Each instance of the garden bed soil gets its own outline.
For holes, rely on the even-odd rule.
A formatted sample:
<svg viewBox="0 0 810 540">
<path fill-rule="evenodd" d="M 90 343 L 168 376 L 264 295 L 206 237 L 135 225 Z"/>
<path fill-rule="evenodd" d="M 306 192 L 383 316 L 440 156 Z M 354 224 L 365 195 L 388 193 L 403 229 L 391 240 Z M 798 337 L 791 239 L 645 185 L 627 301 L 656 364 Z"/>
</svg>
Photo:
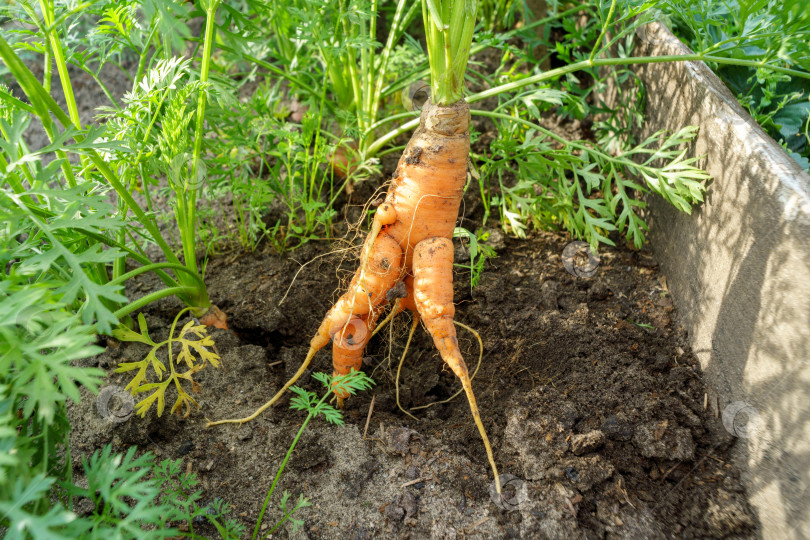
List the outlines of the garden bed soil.
<svg viewBox="0 0 810 540">
<path fill-rule="evenodd" d="M 313 505 L 295 513 L 305 524 L 294 533 L 288 521 L 275 536 L 298 538 L 755 538 L 759 527 L 729 452 L 737 440 L 722 427 L 715 398 L 707 399 L 700 369 L 654 259 L 648 253 L 603 247 L 595 276 L 578 278 L 565 271 L 560 254 L 570 238 L 558 233 L 535 233 L 523 241 L 494 234 L 498 257 L 489 262 L 478 286 L 471 291 L 468 272 L 459 269 L 455 283 L 456 318 L 480 332 L 484 345 L 484 358 L 473 385 L 501 474 L 510 479 L 502 498 L 491 496 L 493 484 L 484 449 L 464 397 L 415 412 L 417 422 L 396 408 L 394 377 L 411 319 L 403 314 L 368 346 L 365 369 L 378 382 L 374 389 L 347 401 L 344 426 L 330 426 L 320 417 L 308 426 L 283 475 L 263 525 L 265 531 L 283 516 L 277 506 L 283 490 L 307 496 Z M 110 442 L 116 452 L 137 444 L 139 453 L 150 452 L 158 459 L 182 459 L 184 470 L 197 474 L 204 504 L 219 497 L 232 505 L 233 515 L 252 530 L 275 474 L 305 415 L 289 408 L 289 396 L 247 425 L 206 428 L 206 421 L 245 416 L 267 401 L 301 365 L 312 334 L 356 267 L 356 252 L 332 252 L 343 245 L 317 241 L 286 255 L 275 255 L 267 245 L 254 254 L 221 254 L 209 262 L 205 276 L 212 300 L 228 314 L 231 330 L 211 330 L 224 369 L 207 368 L 195 377 L 202 387 L 194 396 L 201 407 L 187 418 L 153 413 L 114 424 L 99 415 L 94 394 L 83 388 L 81 404 L 69 404 L 71 454 L 77 482 L 82 483 L 81 460 Z M 422 328 L 416 333 L 401 373 L 400 398 L 406 408 L 447 399 L 460 388 Z M 107 385 L 127 386 L 131 375 L 113 373 L 119 362 L 142 360 L 148 348 L 107 338 L 105 353 L 81 362 L 108 370 Z M 172 297 L 150 305 L 144 312 L 153 339 L 165 339 L 181 303 Z M 340 215 L 352 224 L 379 183 L 367 182 L 339 201 Z M 132 301 L 161 286 L 151 275 L 142 275 L 128 282 L 127 295 Z M 482 213 L 480 197 L 467 193 L 462 226 L 475 231 Z M 324 350 L 298 384 L 321 393 L 311 371 L 331 371 L 330 355 Z M 88 81 L 79 99 L 84 122 L 103 99 Z M 476 340 L 460 329 L 460 346 L 472 370 L 479 355 Z M 551 119 L 549 127 L 577 139 L 579 126 Z M 493 136 L 489 120 L 475 119 L 482 146 Z M 216 539 L 214 528 L 198 524 L 194 532 Z M 383 158 L 384 173 L 396 167 L 396 156 Z M 466 263 L 469 256 L 459 245 L 455 262 Z M 90 511 L 86 501 L 77 501 L 77 512 Z M 87 76 L 71 71 L 76 85 Z"/>
<path fill-rule="evenodd" d="M 491 498 L 492 474 L 465 398 L 415 412 L 416 422 L 397 409 L 393 379 L 411 320 L 403 314 L 368 346 L 365 369 L 378 383 L 372 390 L 347 401 L 344 426 L 331 426 L 321 418 L 310 423 L 288 465 L 264 522 L 270 526 L 283 516 L 276 506 L 283 490 L 307 496 L 313 504 L 295 514 L 305 525 L 295 533 L 287 523 L 276 537 L 309 538 L 755 538 L 757 526 L 729 452 L 736 439 L 724 430 L 713 399 L 706 402 L 701 374 L 661 276 L 648 253 L 604 248 L 594 277 L 578 278 L 565 271 L 560 254 L 570 239 L 559 233 L 538 233 L 523 241 L 493 234 L 499 257 L 489 263 L 479 285 L 471 291 L 467 272 L 458 270 L 455 284 L 456 318 L 481 332 L 485 355 L 473 385 L 501 474 L 513 476 L 502 499 Z M 319 241 L 283 257 L 266 251 L 212 259 L 206 273 L 212 300 L 229 315 L 230 330 L 212 330 L 224 369 L 207 368 L 196 377 L 202 387 L 195 397 L 202 407 L 186 418 L 151 413 L 115 424 L 99 417 L 94 396 L 84 389 L 82 403 L 70 407 L 73 470 L 81 471 L 81 459 L 109 442 L 118 452 L 133 444 L 161 459 L 182 459 L 183 469 L 197 474 L 204 503 L 219 497 L 233 505 L 234 514 L 251 531 L 276 472 L 305 415 L 290 409 L 288 396 L 251 423 L 205 428 L 206 421 L 247 415 L 273 395 L 300 366 L 313 333 L 354 266 L 354 257 L 330 252 L 330 243 Z M 447 399 L 460 385 L 442 363 L 425 331 L 417 330 L 399 381 L 401 402 L 407 408 Z M 112 373 L 118 362 L 141 360 L 146 346 L 107 340 L 106 352 L 85 362 L 109 370 L 107 384 L 126 386 L 130 375 Z M 144 311 L 153 338 L 165 339 L 173 317 L 183 307 L 176 299 L 165 299 Z M 299 384 L 320 393 L 311 371 L 331 371 L 330 354 L 322 351 Z M 460 345 L 472 370 L 477 360 L 477 342 L 460 329 Z M 133 300 L 158 285 L 143 275 L 130 283 L 127 293 Z M 216 538 L 214 529 L 196 529 L 200 533 Z M 311 261 L 291 282 L 301 262 Z M 458 248 L 457 261 L 464 262 L 464 249 Z"/>
</svg>

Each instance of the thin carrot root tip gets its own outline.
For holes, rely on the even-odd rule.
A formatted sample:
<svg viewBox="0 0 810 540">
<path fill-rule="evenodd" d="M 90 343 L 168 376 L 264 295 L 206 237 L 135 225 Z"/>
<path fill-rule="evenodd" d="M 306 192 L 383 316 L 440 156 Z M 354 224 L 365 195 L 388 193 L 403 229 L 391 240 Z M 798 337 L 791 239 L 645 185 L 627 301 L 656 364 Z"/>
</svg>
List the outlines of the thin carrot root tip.
<svg viewBox="0 0 810 540">
<path fill-rule="evenodd" d="M 453 302 L 452 275 L 454 251 L 450 238 L 434 237 L 425 239 L 416 246 L 413 259 L 414 285 L 414 297 L 418 311 L 442 358 L 460 380 L 467 396 L 472 415 L 483 441 L 490 464 L 497 482 L 498 473 L 490 443 L 481 419 L 472 388 L 471 381 L 467 366 L 460 352 L 453 319 L 455 312 Z M 495 487 L 500 487 L 498 482 Z"/>
<path fill-rule="evenodd" d="M 304 361 L 297 371 L 293 376 L 270 400 L 260 407 L 250 416 L 239 419 L 229 419 L 212 422 L 210 422 L 205 426 L 208 427 L 229 423 L 243 424 L 254 419 L 280 399 L 284 394 L 304 373 L 309 366 L 312 360 L 319 349 L 311 347 Z"/>
</svg>

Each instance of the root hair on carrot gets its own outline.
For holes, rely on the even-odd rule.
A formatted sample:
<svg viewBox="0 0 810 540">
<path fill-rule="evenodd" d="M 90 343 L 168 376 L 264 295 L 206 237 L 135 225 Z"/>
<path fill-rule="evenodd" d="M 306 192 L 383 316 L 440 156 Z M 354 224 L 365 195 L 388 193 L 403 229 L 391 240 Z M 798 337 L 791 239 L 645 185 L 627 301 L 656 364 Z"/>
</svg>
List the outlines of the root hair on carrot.
<svg viewBox="0 0 810 540">
<path fill-rule="evenodd" d="M 283 296 L 279 302 L 279 306 L 283 304 L 286 299 L 296 280 L 301 271 L 307 266 L 318 259 L 339 253 L 350 251 L 357 248 L 355 247 L 348 247 L 346 248 L 341 248 L 330 251 L 316 256 L 304 263 L 300 264 L 299 268 L 294 275 Z"/>
</svg>

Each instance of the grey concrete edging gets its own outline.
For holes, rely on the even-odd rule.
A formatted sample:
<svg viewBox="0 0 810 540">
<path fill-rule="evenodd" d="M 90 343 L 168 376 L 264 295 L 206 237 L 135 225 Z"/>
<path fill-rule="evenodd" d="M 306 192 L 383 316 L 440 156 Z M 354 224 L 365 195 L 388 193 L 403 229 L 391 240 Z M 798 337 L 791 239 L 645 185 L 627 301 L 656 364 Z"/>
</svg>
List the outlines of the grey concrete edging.
<svg viewBox="0 0 810 540">
<path fill-rule="evenodd" d="M 676 130 L 689 124 L 701 127 L 692 155 L 706 155 L 700 165 L 713 175 L 706 202 L 687 216 L 657 197 L 649 197 L 649 239 L 710 386 L 719 398 L 719 411 L 725 411 L 724 424 L 739 437 L 733 453 L 743 469 L 750 501 L 759 517 L 763 539 L 810 539 L 810 177 L 756 124 L 717 77 L 701 61 L 640 65 L 632 68 L 645 85 L 647 96 L 645 124 L 637 134 L 641 140 L 661 128 Z M 633 56 L 688 54 L 692 53 L 660 23 L 652 23 L 639 30 Z M 608 91 L 603 97 L 608 104 L 616 104 L 616 93 Z"/>
</svg>

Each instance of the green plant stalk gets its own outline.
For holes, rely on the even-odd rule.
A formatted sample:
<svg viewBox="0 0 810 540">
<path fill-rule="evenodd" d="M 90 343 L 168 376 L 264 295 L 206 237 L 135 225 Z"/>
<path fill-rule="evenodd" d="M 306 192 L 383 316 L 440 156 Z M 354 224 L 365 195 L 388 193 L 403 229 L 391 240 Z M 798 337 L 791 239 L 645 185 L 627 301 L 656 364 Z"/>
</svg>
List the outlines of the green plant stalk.
<svg viewBox="0 0 810 540">
<path fill-rule="evenodd" d="M 106 85 L 97 74 L 90 69 L 83 65 L 79 65 L 78 67 L 88 75 L 94 80 L 116 110 L 120 112 L 121 107 Z"/>
<path fill-rule="evenodd" d="M 290 518 L 292 512 L 285 512 L 284 517 L 262 536 L 262 540 L 264 540 L 271 536 L 274 532 Z M 293 512 L 294 510 L 298 508 L 294 508 Z"/>
<path fill-rule="evenodd" d="M 364 93 L 360 102 L 360 108 L 364 113 L 370 110 L 371 106 L 370 102 L 373 94 L 372 73 L 372 69 L 373 61 L 369 61 L 370 54 L 369 47 L 363 47 L 361 53 L 362 89 Z M 373 14 L 370 18 L 369 24 L 370 30 L 368 34 L 371 41 L 376 39 L 375 30 L 376 26 L 377 0 L 371 0 L 371 13 Z M 360 20 L 359 31 L 363 32 L 365 24 L 365 20 Z"/>
<path fill-rule="evenodd" d="M 266 497 L 251 538 L 255 540 L 259 533 L 259 529 L 273 493 L 286 465 L 290 458 L 295 448 L 307 425 L 314 417 L 319 406 L 324 403 L 331 393 L 327 391 L 315 407 L 312 407 L 289 448 Z"/>
<path fill-rule="evenodd" d="M 44 21 L 46 25 L 46 31 L 59 75 L 71 122 L 77 129 L 82 130 L 81 122 L 63 50 L 54 26 L 54 19 L 53 4 L 52 0 L 40 0 L 40 4 Z"/>
<path fill-rule="evenodd" d="M 619 58 L 608 58 L 585 60 L 502 85 L 468 96 L 465 100 L 470 104 L 490 97 L 517 90 L 526 86 L 537 83 L 581 70 L 603 66 L 642 64 L 682 61 L 694 61 L 715 62 L 719 64 L 744 66 L 756 68 L 764 68 L 794 76 L 810 79 L 810 73 L 767 64 L 761 61 L 727 58 L 694 53 L 689 55 L 675 55 Z M 368 152 L 369 157 L 376 155 L 383 147 L 398 136 L 415 128 L 420 123 L 417 118 L 376 139 L 369 147 Z"/>
<path fill-rule="evenodd" d="M 50 44 L 47 40 L 45 43 L 45 50 L 43 56 L 43 61 L 44 65 L 43 70 L 43 85 L 50 94 L 51 89 L 52 79 L 52 69 L 51 48 Z"/>
<path fill-rule="evenodd" d="M 405 119 L 411 119 L 419 116 L 419 111 L 408 111 L 410 112 L 399 113 L 383 118 L 385 119 L 380 120 L 369 126 L 368 130 L 362 135 L 366 136 L 371 135 L 375 130 L 384 125 L 393 122 Z"/>
<path fill-rule="evenodd" d="M 203 279 L 198 274 L 183 265 L 168 263 L 152 263 L 147 265 L 139 267 L 117 277 L 109 282 L 112 285 L 122 284 L 132 278 L 145 273 L 159 269 L 170 269 L 188 274 L 197 284 L 201 289 L 205 287 Z"/>
<path fill-rule="evenodd" d="M 473 31 L 475 26 L 478 4 L 477 0 L 459 1 L 422 0 L 423 14 L 431 76 L 432 102 L 442 105 L 450 105 L 463 99 L 464 77 L 471 48 Z M 440 6 L 435 6 L 438 1 Z"/>
<path fill-rule="evenodd" d="M 28 97 L 35 113 L 42 120 L 43 127 L 51 142 L 54 140 L 53 123 L 46 106 L 40 101 L 33 99 L 32 95 L 28 90 L 29 86 L 41 89 L 41 93 L 51 99 L 61 115 L 55 114 L 62 124 L 66 126 L 70 124 L 70 119 L 56 104 L 42 86 L 0 34 L 0 56 Z M 71 166 L 64 151 L 58 149 L 56 153 L 58 157 L 65 160 L 61 166 L 70 187 L 75 187 L 76 183 L 74 174 Z"/>
<path fill-rule="evenodd" d="M 139 59 L 136 74 L 133 80 L 132 91 L 134 93 L 143 76 L 148 58 L 148 55 L 151 44 L 157 30 L 157 27 L 154 16 L 150 22 L 150 26 L 152 29 L 148 37 L 144 42 L 144 48 L 139 54 Z M 127 71 L 122 69 L 123 73 Z"/>
<path fill-rule="evenodd" d="M 682 61 L 695 61 L 714 62 L 719 64 L 743 66 L 757 68 L 764 68 L 789 75 L 810 79 L 810 73 L 768 64 L 763 61 L 758 61 L 729 58 L 695 53 L 687 55 L 670 55 L 639 57 L 590 59 L 582 61 L 506 84 L 471 95 L 466 100 L 471 103 L 496 95 L 518 89 L 522 87 L 573 72 L 585 69 L 604 66 L 642 64 Z"/>
<path fill-rule="evenodd" d="M 599 49 L 599 44 L 601 44 L 613 17 L 614 9 L 615 11 L 616 0 L 612 0 L 606 19 L 602 24 L 602 26 L 600 34 L 596 41 L 596 46 L 592 50 L 589 57 L 589 61 L 593 61 Z"/>
<path fill-rule="evenodd" d="M 382 52 L 380 61 L 375 76 L 377 81 L 373 81 L 374 77 L 369 76 L 369 88 L 373 87 L 373 91 L 369 93 L 368 113 L 368 120 L 373 123 L 368 127 L 361 137 L 361 154 L 365 154 L 366 148 L 371 141 L 369 137 L 373 135 L 373 131 L 378 124 L 375 122 L 379 109 L 383 84 L 387 73 L 389 59 L 395 42 L 402 32 L 403 17 L 405 13 L 405 0 L 399 0 L 395 12 L 388 35 L 387 40 Z M 417 3 L 413 3 L 404 19 L 409 18 L 418 5 Z M 374 30 L 372 30 L 372 40 L 374 37 Z M 373 20 L 376 26 L 376 16 Z"/>
<path fill-rule="evenodd" d="M 168 359 L 168 363 L 171 370 L 171 375 L 166 382 L 166 385 L 173 380 L 174 380 L 178 391 L 181 395 L 185 393 L 180 385 L 174 366 L 172 346 L 172 342 L 177 340 L 174 339 L 176 326 L 181 316 L 192 308 L 187 307 L 181 310 L 175 317 L 171 326 L 167 340 L 158 344 L 158 348 L 164 345 L 167 345 Z"/>
<path fill-rule="evenodd" d="M 134 312 L 143 308 L 151 303 L 166 297 L 173 296 L 180 296 L 193 294 L 197 290 L 193 287 L 187 287 L 182 286 L 178 287 L 171 287 L 153 292 L 115 311 L 113 315 L 120 320 Z M 97 324 L 80 327 L 83 331 L 94 334 L 98 332 Z"/>
<path fill-rule="evenodd" d="M 51 114 L 65 127 L 71 124 L 70 119 L 19 58 L 3 37 L 0 34 L 0 56 L 28 97 L 36 113 L 49 135 L 53 140 Z M 146 214 L 102 157 L 92 148 L 86 151 L 90 161 L 102 175 L 109 184 L 124 201 L 138 220 L 162 250 L 168 262 L 181 264 L 174 251 L 166 242 L 155 223 Z M 196 315 L 202 315 L 211 305 L 205 290 L 197 290 L 197 294 L 191 295 L 184 293 L 183 300 L 194 307 Z M 74 138 L 80 144 L 85 138 L 77 134 Z M 67 172 L 72 178 L 72 170 L 67 164 Z M 65 153 L 60 151 L 60 157 Z"/>
<path fill-rule="evenodd" d="M 275 37 L 276 46 L 280 49 L 283 57 L 287 61 L 293 60 L 292 59 L 291 41 L 283 37 L 284 33 L 278 23 L 280 18 L 276 15 L 286 8 L 280 7 L 278 2 L 276 1 L 273 6 L 270 18 L 270 23 L 273 27 L 273 34 Z"/>
<path fill-rule="evenodd" d="M 343 62 L 329 61 L 329 53 L 324 47 L 319 45 L 318 49 L 325 64 L 328 73 L 332 82 L 333 90 L 336 100 L 342 109 L 349 100 L 349 89 L 344 78 L 345 68 Z M 311 95 L 316 96 L 313 89 Z M 351 94 L 353 97 L 353 89 Z"/>
<path fill-rule="evenodd" d="M 351 46 L 347 46 L 347 53 L 345 57 L 345 62 L 349 72 L 350 81 L 352 86 L 356 111 L 356 115 L 358 123 L 358 127 L 361 131 L 365 130 L 365 124 L 366 120 L 364 117 L 362 104 L 364 103 L 360 77 L 357 72 L 357 68 L 353 59 L 357 57 L 355 49 Z M 347 36 L 352 34 L 352 30 L 347 17 L 343 16 L 344 11 L 344 3 L 340 0 L 340 18 L 342 21 L 344 32 Z"/>
<path fill-rule="evenodd" d="M 546 23 L 572 15 L 590 6 L 583 4 L 579 4 L 574 7 L 565 11 L 535 21 L 521 28 L 508 31 L 498 35 L 503 38 L 507 39 L 522 31 L 524 31 Z M 415 80 L 430 74 L 429 68 L 420 68 L 402 77 L 397 81 L 383 88 L 381 96 L 386 97 L 400 90 Z M 473 55 L 487 49 L 490 45 L 483 44 L 479 44 L 472 47 L 470 55 Z"/>
<path fill-rule="evenodd" d="M 200 159 L 203 141 L 203 133 L 206 105 L 206 92 L 204 88 L 200 93 L 198 100 L 191 176 L 190 180 L 195 185 L 190 189 L 186 185 L 185 194 L 187 199 L 180 198 L 177 205 L 186 204 L 186 222 L 181 225 L 181 232 L 185 263 L 190 268 L 196 273 L 198 269 L 196 258 L 196 206 L 197 190 L 201 188 L 198 184 L 198 178 Z M 206 24 L 200 80 L 203 84 L 208 82 L 211 59 L 214 41 L 215 16 L 220 0 L 211 0 L 206 12 Z"/>
</svg>

